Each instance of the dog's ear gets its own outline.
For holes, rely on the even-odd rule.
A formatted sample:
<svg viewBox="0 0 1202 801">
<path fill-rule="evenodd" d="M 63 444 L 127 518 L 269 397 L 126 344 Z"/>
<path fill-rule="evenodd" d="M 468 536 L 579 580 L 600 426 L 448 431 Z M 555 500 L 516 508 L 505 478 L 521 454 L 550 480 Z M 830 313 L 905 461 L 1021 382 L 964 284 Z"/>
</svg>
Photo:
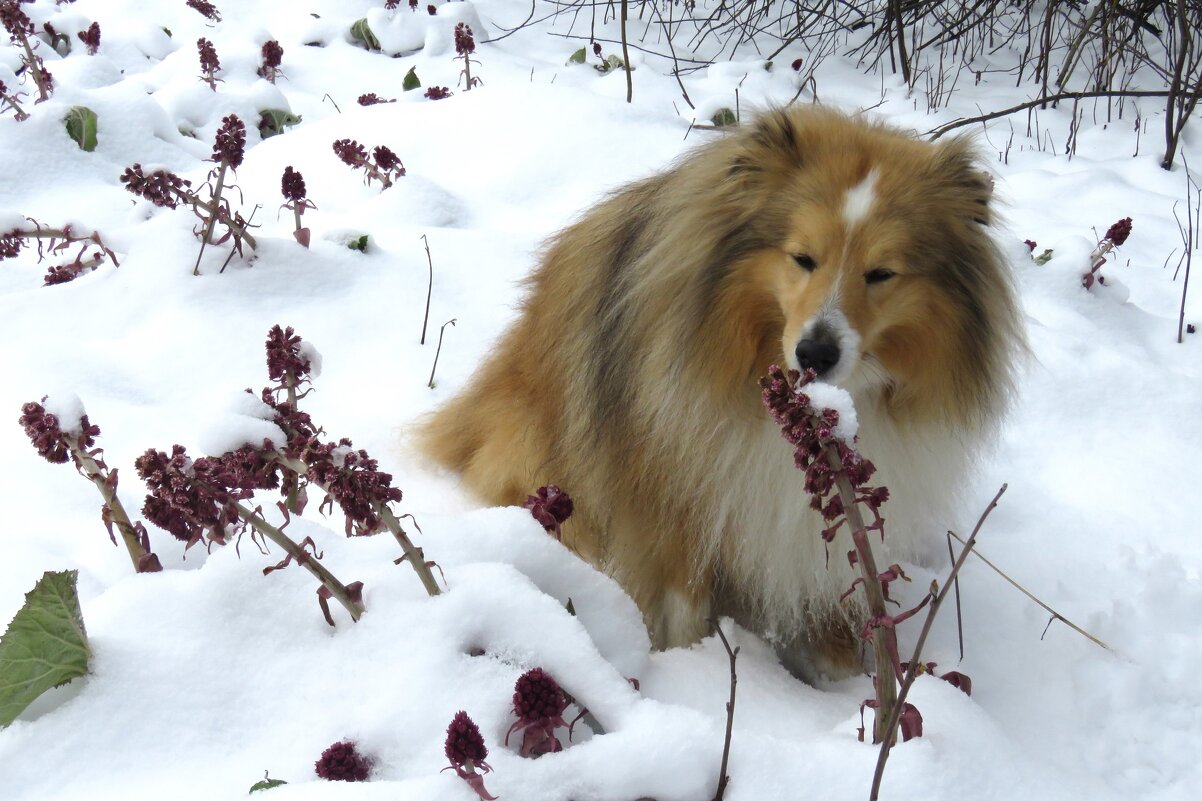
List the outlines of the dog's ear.
<svg viewBox="0 0 1202 801">
<path fill-rule="evenodd" d="M 992 175 L 983 168 L 969 138 L 961 136 L 938 145 L 932 167 L 936 181 L 948 189 L 964 214 L 979 224 L 988 225 L 993 221 L 992 206 L 994 183 Z"/>
<path fill-rule="evenodd" d="M 729 176 L 734 179 L 755 178 L 764 173 L 772 174 L 779 173 L 790 167 L 801 167 L 802 155 L 797 127 L 789 112 L 782 108 L 772 108 L 757 115 L 755 120 L 747 129 L 735 132 L 736 142 L 735 152 L 729 166 Z"/>
</svg>

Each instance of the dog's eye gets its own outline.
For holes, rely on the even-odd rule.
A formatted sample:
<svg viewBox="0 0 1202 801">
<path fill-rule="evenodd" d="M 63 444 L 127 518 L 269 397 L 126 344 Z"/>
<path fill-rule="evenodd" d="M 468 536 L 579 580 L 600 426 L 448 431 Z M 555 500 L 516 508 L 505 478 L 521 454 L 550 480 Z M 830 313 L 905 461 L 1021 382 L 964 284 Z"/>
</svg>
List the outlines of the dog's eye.
<svg viewBox="0 0 1202 801">
<path fill-rule="evenodd" d="M 815 260 L 807 254 L 794 254 L 792 257 L 799 267 L 807 272 L 813 272 L 817 266 Z"/>
<path fill-rule="evenodd" d="M 896 275 L 893 271 L 886 268 L 875 268 L 865 273 L 864 278 L 867 284 L 872 284 L 884 282 L 892 278 Z"/>
</svg>

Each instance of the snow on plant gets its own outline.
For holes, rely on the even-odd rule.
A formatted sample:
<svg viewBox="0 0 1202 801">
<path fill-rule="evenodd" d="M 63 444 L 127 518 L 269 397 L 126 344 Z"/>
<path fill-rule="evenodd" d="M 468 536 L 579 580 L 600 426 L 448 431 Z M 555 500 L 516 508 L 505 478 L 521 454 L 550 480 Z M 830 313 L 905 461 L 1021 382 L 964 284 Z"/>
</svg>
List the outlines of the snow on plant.
<svg viewBox="0 0 1202 801">
<path fill-rule="evenodd" d="M 0 234 L 0 260 L 15 257 L 25 245 L 27 239 L 37 241 L 38 259 L 39 264 L 48 254 L 58 255 L 73 244 L 83 243 L 72 261 L 51 266 L 44 278 L 44 285 L 48 286 L 68 282 L 85 273 L 96 269 L 106 258 L 110 259 L 115 267 L 120 265 L 113 251 L 104 244 L 98 232 L 82 235 L 76 234 L 69 223 L 59 228 L 47 227 L 31 218 L 26 218 L 30 224 L 30 228 L 20 227 Z"/>
<path fill-rule="evenodd" d="M 485 761 L 488 755 L 488 751 L 478 727 L 465 711 L 459 710 L 449 725 L 444 746 L 444 751 L 450 763 L 449 767 L 443 770 L 454 770 L 459 777 L 465 780 L 483 801 L 495 801 L 496 797 L 489 794 L 484 785 L 484 775 L 493 769 Z"/>
<path fill-rule="evenodd" d="M 323 751 L 320 757 L 315 763 L 315 772 L 321 778 L 332 781 L 366 781 L 369 777 L 372 767 L 372 760 L 359 752 L 352 741 L 341 741 L 333 744 Z"/>
<path fill-rule="evenodd" d="M 202 37 L 197 40 L 197 44 L 201 74 L 200 80 L 216 92 L 216 84 L 222 79 L 216 78 L 216 73 L 222 69 L 214 46 L 207 38 Z"/>
<path fill-rule="evenodd" d="M 222 18 L 217 8 L 211 3 L 206 0 L 187 0 L 186 5 L 197 11 L 207 19 L 213 22 L 220 22 Z"/>
<path fill-rule="evenodd" d="M 530 510 L 534 518 L 547 532 L 555 535 L 556 539 L 562 541 L 562 533 L 561 526 L 571 515 L 574 509 L 573 502 L 569 494 L 563 491 L 557 485 L 548 485 L 537 488 L 535 495 L 529 495 L 522 507 Z"/>
<path fill-rule="evenodd" d="M 263 409 L 282 434 L 278 443 L 269 437 L 222 454 L 193 460 L 179 444 L 169 453 L 150 449 L 137 460 L 136 468 L 150 491 L 142 511 L 147 520 L 164 529 L 190 547 L 198 543 L 225 544 L 245 532 L 273 541 L 286 552 L 286 559 L 263 571 L 268 574 L 295 561 L 319 579 L 318 599 L 325 618 L 333 626 L 327 602 L 331 597 L 341 603 L 355 621 L 364 611 L 361 581 L 344 585 L 318 562 L 321 557 L 311 539 L 295 542 L 282 532 L 293 514 L 303 514 L 311 485 L 326 493 L 320 510 L 331 511 L 336 502 L 346 517 L 346 536 L 392 532 L 430 596 L 441 593 L 420 550 L 414 546 L 388 504 L 401 500 L 401 491 L 391 485 L 392 476 L 379 470 L 377 462 L 346 438 L 333 442 L 322 442 L 323 431 L 296 405 L 310 390 L 300 392 L 320 366 L 320 355 L 289 328 L 275 326 L 269 331 L 266 346 L 268 374 L 273 384 L 261 390 Z M 278 529 L 263 517 L 260 506 L 249 504 L 259 490 L 279 491 L 282 499 L 276 504 L 286 520 Z"/>
<path fill-rule="evenodd" d="M 568 699 L 555 680 L 541 668 L 532 668 L 517 679 L 513 696 L 513 712 L 517 718 L 506 734 L 505 742 L 507 746 L 510 735 L 518 731 L 523 732 L 522 743 L 519 752 L 522 757 L 536 757 L 549 753 L 555 753 L 563 750 L 563 745 L 554 734 L 556 727 L 569 728 L 568 724 L 562 717 L 569 704 Z"/>
<path fill-rule="evenodd" d="M 48 99 L 53 88 L 53 79 L 51 73 L 46 69 L 42 60 L 35 52 L 35 47 L 40 43 L 29 40 L 35 30 L 32 22 L 20 7 L 20 0 L 0 0 L 0 22 L 8 33 L 13 44 L 21 50 L 21 61 L 23 66 L 17 72 L 25 71 L 31 76 L 38 90 L 38 98 L 35 102 L 39 103 Z"/>
<path fill-rule="evenodd" d="M 464 66 L 460 76 L 464 83 L 466 91 L 483 82 L 477 77 L 473 77 L 471 73 L 471 63 L 481 63 L 471 58 L 476 50 L 473 32 L 470 26 L 463 22 L 459 22 L 454 29 L 454 40 L 457 58 L 462 58 Z"/>
<path fill-rule="evenodd" d="M 101 518 L 113 544 L 117 544 L 114 528 L 119 532 L 136 572 L 156 572 L 162 569 L 159 559 L 151 550 L 147 531 L 141 522 L 133 523 L 117 496 L 118 471 L 109 469 L 103 458 L 103 450 L 94 446 L 101 429 L 90 421 L 78 399 L 73 397 L 52 403 L 44 396 L 41 402 L 29 402 L 23 405 L 19 422 L 39 455 L 54 464 L 72 462 L 79 473 L 94 484 L 102 496 Z"/>
<path fill-rule="evenodd" d="M 262 63 L 258 70 L 257 74 L 274 84 L 277 78 L 283 75 L 281 68 L 283 49 L 277 40 L 269 40 L 262 45 L 261 52 Z"/>
<path fill-rule="evenodd" d="M 810 507 L 821 513 L 828 526 L 820 535 L 829 546 L 843 524 L 849 528 L 854 547 L 848 554 L 849 563 L 859 566 L 861 574 L 842 598 L 846 599 L 857 585 L 861 588 L 869 615 L 860 637 L 873 643 L 877 673 L 874 681 L 876 697 L 862 706 L 876 709 L 873 743 L 882 741 L 896 701 L 898 683 L 903 675 L 894 627 L 920 610 L 930 599 L 930 595 L 912 609 L 891 616 L 886 607 L 889 584 L 899 578 L 908 580 L 898 565 L 879 571 L 869 540 L 870 530 L 884 536 L 884 523 L 879 510 L 889 497 L 888 488 L 868 486 L 876 467 L 855 450 L 854 426 L 849 426 L 839 411 L 811 402 L 811 396 L 801 391 L 817 379 L 814 370 L 786 372 L 774 364 L 760 381 L 763 400 L 788 442 L 794 446 L 795 465 L 804 472 L 804 489 L 811 497 Z M 903 720 L 903 738 L 921 735 L 921 719 L 916 709 Z M 871 514 L 871 522 L 864 521 L 861 506 Z"/>
<path fill-rule="evenodd" d="M 234 245 L 229 258 L 236 253 L 241 256 L 243 241 L 253 250 L 258 245 L 249 232 L 250 223 L 238 212 L 234 212 L 222 194 L 227 187 L 225 179 L 228 170 L 235 169 L 242 164 L 245 146 L 245 126 L 236 115 L 225 116 L 215 139 L 212 159 L 216 164 L 205 183 L 211 190 L 207 200 L 201 198 L 188 180 L 166 170 L 158 170 L 146 175 L 141 165 L 136 163 L 125 170 L 120 179 L 128 191 L 148 200 L 156 206 L 173 209 L 182 204 L 190 207 L 200 222 L 194 232 L 203 239 L 193 274 L 198 276 L 200 263 L 206 245 L 211 243 L 215 225 L 219 223 L 227 229 L 213 244 L 221 244 L 232 239 Z"/>
<path fill-rule="evenodd" d="M 1132 231 L 1132 220 L 1129 216 L 1112 224 L 1090 255 L 1091 266 L 1089 271 L 1082 276 L 1082 285 L 1089 290 L 1095 282 L 1105 285 L 1105 278 L 1097 272 L 1105 265 L 1108 256 L 1115 247 L 1123 246 Z"/>
<path fill-rule="evenodd" d="M 294 237 L 299 243 L 308 249 L 311 238 L 311 233 L 310 229 L 302 225 L 301 217 L 306 209 L 316 209 L 315 204 L 306 197 L 306 188 L 302 174 L 294 170 L 291 166 L 287 166 L 282 174 L 281 185 L 281 191 L 286 201 L 281 208 L 293 211 L 295 224 Z"/>
<path fill-rule="evenodd" d="M 369 159 L 365 146 L 350 138 L 333 141 L 332 148 L 339 159 L 352 168 L 364 170 L 365 182 L 368 186 L 375 180 L 380 180 L 384 190 L 392 186 L 393 180 L 406 175 L 406 169 L 395 153 L 385 146 L 375 146 Z"/>
</svg>

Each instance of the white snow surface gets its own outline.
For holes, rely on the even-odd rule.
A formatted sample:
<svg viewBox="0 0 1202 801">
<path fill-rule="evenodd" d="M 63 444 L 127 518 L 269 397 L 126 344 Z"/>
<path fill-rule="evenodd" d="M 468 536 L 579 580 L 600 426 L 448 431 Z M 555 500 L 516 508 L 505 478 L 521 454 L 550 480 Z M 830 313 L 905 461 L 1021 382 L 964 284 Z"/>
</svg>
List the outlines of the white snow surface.
<svg viewBox="0 0 1202 801">
<path fill-rule="evenodd" d="M 825 409 L 832 409 L 838 413 L 838 423 L 833 429 L 836 436 L 850 443 L 856 436 L 859 425 L 854 403 L 848 391 L 835 385 L 816 381 L 807 384 L 799 390 L 810 398 L 810 405 L 819 412 Z"/>
<path fill-rule="evenodd" d="M 42 52 L 59 88 L 23 122 L 0 116 L 0 219 L 97 229 L 120 260 L 67 284 L 43 288 L 35 248 L 0 266 L 0 403 L 13 417 L 0 431 L 0 492 L 8 517 L 0 577 L 0 620 L 8 621 L 43 571 L 76 569 L 93 655 L 91 674 L 41 698 L 0 735 L 0 799 L 240 799 L 264 773 L 290 782 L 265 798 L 475 799 L 445 764 L 443 732 L 460 708 L 479 724 L 491 753 L 487 788 L 510 801 L 702 801 L 716 789 L 729 682 L 727 655 L 714 636 L 694 647 L 652 654 L 636 608 L 617 586 L 555 542 L 522 509 L 480 509 L 455 480 L 422 462 L 404 442 L 411 423 L 462 388 L 513 317 L 541 241 L 616 187 L 654 172 L 716 132 L 694 129 L 669 62 L 640 55 L 629 106 L 624 75 L 565 63 L 578 46 L 561 17 L 501 39 L 530 9 L 498 0 L 449 4 L 418 24 L 403 3 L 382 35 L 398 58 L 353 47 L 345 33 L 357 18 L 383 19 L 382 2 L 310 0 L 300 5 L 218 2 L 225 19 L 213 25 L 183 3 L 80 0 L 62 11 L 42 0 L 22 6 L 38 24 L 53 17 L 70 31 L 101 23 L 100 54 Z M 1003 481 L 1010 487 L 979 538 L 979 550 L 1045 601 L 1114 647 L 1104 651 L 1048 616 L 975 559 L 961 576 L 966 656 L 959 664 L 953 611 L 945 608 L 923 656 L 973 677 L 973 696 L 924 676 L 911 693 L 925 720 L 925 737 L 896 747 L 886 768 L 882 799 L 1192 800 L 1202 782 L 1202 686 L 1194 679 L 1202 652 L 1202 532 L 1195 509 L 1202 466 L 1202 364 L 1197 336 L 1175 342 L 1182 281 L 1161 265 L 1180 239 L 1171 209 L 1185 198 L 1185 171 L 1158 169 L 1161 102 L 1139 100 L 1113 125 L 1084 123 L 1071 159 L 998 121 L 976 136 L 993 169 L 1032 350 L 996 451 L 984 457 L 956 529 L 963 533 Z M 228 399 L 267 383 L 262 342 L 275 323 L 291 326 L 324 354 L 324 370 L 301 404 L 332 438 L 349 437 L 392 474 L 423 533 L 410 532 L 445 573 L 448 593 L 428 599 L 391 537 L 348 538 L 312 504 L 286 531 L 316 541 L 325 565 L 345 582 L 364 581 L 367 613 L 354 625 L 336 606 L 336 629 L 322 621 L 311 575 L 295 566 L 263 576 L 282 556 L 253 546 L 189 549 L 150 526 L 164 572 L 138 576 L 103 531 L 96 491 L 69 467 L 40 461 L 15 420 L 21 404 L 66 387 L 84 402 L 131 513 L 144 498 L 132 464 L 145 449 L 185 445 L 194 457 L 273 427 L 259 408 Z M 813 688 L 790 677 L 761 639 L 725 622 L 740 655 L 728 800 L 867 797 L 877 749 L 856 741 L 859 703 L 872 694 L 867 676 Z M 235 175 L 259 248 L 220 272 L 229 244 L 208 247 L 196 278 L 195 218 L 132 198 L 117 179 L 129 164 L 159 165 L 202 184 L 216 127 L 231 112 L 248 122 L 247 158 Z M 916 131 L 1034 96 L 1005 73 L 960 81 L 948 107 L 928 115 L 922 90 L 833 56 L 816 73 L 821 98 Z M 605 728 L 597 735 L 581 723 L 565 752 L 530 761 L 505 744 L 515 679 L 533 666 L 546 668 Z M 683 77 L 699 118 L 740 98 L 742 112 L 795 94 L 792 47 L 770 69 L 752 54 Z M 384 192 L 336 159 L 330 143 L 348 137 L 396 151 L 409 173 Z M 326 746 L 348 737 L 376 761 L 371 782 L 335 785 L 316 778 L 312 765 Z M 1130 215 L 1134 233 L 1103 270 L 1108 286 L 1085 291 L 1080 281 L 1100 231 Z M 306 177 L 312 249 L 298 246 L 278 188 L 285 165 Z M 473 70 L 484 85 L 463 92 L 449 32 L 460 19 L 481 21 Z M 99 147 L 85 154 L 67 137 L 60 119 L 76 103 L 99 114 Z M 198 82 L 196 38 L 212 39 L 224 67 L 216 93 Z M 261 141 L 255 122 L 262 107 L 286 108 L 304 120 L 284 135 Z M 266 37 L 282 43 L 284 77 L 273 87 L 254 73 Z M 904 565 L 914 582 L 896 591 L 911 604 L 946 565 Z M 437 103 L 400 87 L 413 65 L 424 83 L 458 90 Z M 1063 142 L 1071 109 L 1040 110 L 1040 127 Z M 420 345 L 428 271 L 423 234 L 433 257 L 433 290 L 426 345 Z M 1183 138 L 1183 155 L 1202 165 L 1196 121 Z M 0 77 L 13 87 L 18 52 L 2 47 Z M 1022 239 L 1055 251 L 1047 265 L 1034 264 Z M 916 619 L 898 627 L 905 655 L 920 630 Z M 440 327 L 446 325 L 433 391 L 427 387 Z M 1135 151 L 1134 106 L 1149 125 Z M 1185 304 L 1188 321 L 1202 317 L 1197 291 Z M 398 102 L 358 107 L 366 91 Z M 366 232 L 366 254 L 342 245 Z"/>
</svg>

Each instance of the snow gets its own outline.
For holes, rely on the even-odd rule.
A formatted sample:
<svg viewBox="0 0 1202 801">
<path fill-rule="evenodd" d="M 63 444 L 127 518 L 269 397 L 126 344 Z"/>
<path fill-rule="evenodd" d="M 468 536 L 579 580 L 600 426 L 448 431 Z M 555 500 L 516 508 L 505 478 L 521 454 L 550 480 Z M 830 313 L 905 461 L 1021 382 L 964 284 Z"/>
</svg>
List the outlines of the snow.
<svg viewBox="0 0 1202 801">
<path fill-rule="evenodd" d="M 835 436 L 849 443 L 853 441 L 857 434 L 859 425 L 854 403 L 848 391 L 835 385 L 816 381 L 805 385 L 799 390 L 810 398 L 810 405 L 816 410 L 832 409 L 838 412 L 838 423 L 832 429 Z"/>
<path fill-rule="evenodd" d="M 9 620 L 44 570 L 75 569 L 94 655 L 91 675 L 43 698 L 0 735 L 0 798 L 12 799 L 236 798 L 268 772 L 289 782 L 270 798 L 474 799 L 445 763 L 442 733 L 459 708 L 479 723 L 491 753 L 487 788 L 504 799 L 697 801 L 714 795 L 729 686 L 727 654 L 715 637 L 692 648 L 652 653 L 636 608 L 618 587 L 554 541 L 522 509 L 485 509 L 406 445 L 412 423 L 462 388 L 515 314 L 541 242 L 614 188 L 652 173 L 719 132 L 692 128 L 724 106 L 746 115 L 798 92 L 794 47 L 767 63 L 752 51 L 683 77 L 697 111 L 683 103 L 669 62 L 638 54 L 630 106 L 624 74 L 565 63 L 579 46 L 561 17 L 501 39 L 528 11 L 500 0 L 441 4 L 436 18 L 400 7 L 377 33 L 399 57 L 354 48 L 346 32 L 357 18 L 386 19 L 377 1 L 313 0 L 304 6 L 219 2 L 225 20 L 213 25 L 183 3 L 79 0 L 64 11 L 43 0 L 22 6 L 38 24 L 58 13 L 66 30 L 101 23 L 101 54 L 57 56 L 41 47 L 60 88 L 24 122 L 0 116 L 0 223 L 78 221 L 79 230 L 98 230 L 120 260 L 67 284 L 43 288 L 35 248 L 0 266 L 0 404 L 14 419 L 0 430 L 0 492 L 9 515 L 0 572 L 0 622 Z M 970 523 L 1003 481 L 1010 487 L 980 536 L 978 549 L 1034 593 L 1114 648 L 1102 650 L 1048 616 L 975 559 L 961 577 L 967 655 L 960 664 L 951 609 L 935 625 L 925 657 L 973 677 L 971 699 L 938 679 L 920 678 L 910 698 L 923 712 L 926 735 L 892 752 L 882 799 L 1188 799 L 1202 780 L 1202 685 L 1191 679 L 1201 658 L 1202 540 L 1194 507 L 1202 464 L 1202 363 L 1197 336 L 1175 343 L 1182 282 L 1164 262 L 1180 241 L 1172 207 L 1185 199 L 1185 170 L 1159 170 L 1160 102 L 1138 101 L 1145 132 L 1123 121 L 1083 125 L 1071 160 L 1062 152 L 1071 108 L 1038 111 L 1042 140 L 1001 118 L 976 137 L 992 165 L 1032 350 L 996 451 L 984 456 L 961 516 Z M 323 563 L 345 582 L 364 581 L 366 614 L 354 625 L 335 607 L 336 629 L 322 621 L 311 575 L 295 567 L 263 575 L 282 555 L 263 555 L 250 540 L 209 553 L 148 527 L 164 572 L 137 576 L 103 530 L 96 491 L 69 467 L 40 461 L 14 420 L 21 404 L 51 392 L 60 411 L 82 398 L 131 514 L 143 500 L 132 462 L 148 448 L 184 444 L 193 456 L 279 434 L 253 395 L 267 383 L 262 342 L 275 323 L 293 327 L 325 362 L 302 406 L 335 439 L 348 436 L 393 475 L 423 533 L 405 526 L 445 574 L 448 593 L 428 599 L 389 536 L 344 539 L 342 520 L 321 518 L 314 502 L 286 531 L 316 541 Z M 760 638 L 724 622 L 740 661 L 728 800 L 866 797 L 877 750 L 855 740 L 867 677 L 810 688 L 789 676 Z M 232 112 L 248 123 L 247 159 L 235 176 L 260 247 L 219 273 L 229 245 L 207 247 L 197 278 L 193 216 L 133 199 L 116 180 L 129 164 L 159 165 L 201 185 L 217 125 Z M 922 133 L 950 120 L 1019 102 L 1035 91 L 1002 74 L 960 81 L 948 107 L 929 115 L 922 90 L 831 56 L 815 72 L 821 99 Z M 515 678 L 535 665 L 548 670 L 605 727 L 603 736 L 581 724 L 565 752 L 529 761 L 504 746 Z M 384 193 L 337 160 L 329 144 L 348 137 L 395 150 L 409 173 Z M 311 766 L 326 746 L 349 737 L 377 760 L 371 783 L 335 786 L 317 779 Z M 312 249 L 297 246 L 278 185 L 287 165 L 303 172 L 311 200 Z M 1127 215 L 1134 231 L 1102 270 L 1107 285 L 1080 286 L 1099 235 Z M 463 92 L 450 34 L 460 19 L 476 28 L 479 88 Z M 85 154 L 67 137 L 60 119 L 76 103 L 99 114 L 99 147 Z M 195 40 L 212 39 L 224 66 L 216 94 L 199 82 Z M 271 105 L 304 118 L 284 135 L 260 139 L 256 113 Z M 254 74 L 265 38 L 282 43 L 284 77 L 274 87 Z M 912 604 L 946 565 L 904 565 L 913 582 L 894 591 Z M 458 92 L 438 103 L 401 88 L 412 66 L 424 84 Z M 420 346 L 429 270 L 423 234 L 434 264 L 429 333 Z M 15 86 L 16 52 L 0 47 L 0 79 Z M 1202 164 L 1196 126 L 1182 139 L 1185 157 Z M 1055 251 L 1047 264 L 1035 265 L 1022 239 Z M 440 326 L 446 326 L 433 389 L 427 388 Z M 354 100 L 369 91 L 398 102 L 362 108 Z M 920 628 L 913 620 L 898 630 L 906 654 Z M 1202 317 L 1197 291 L 1186 303 L 1186 320 Z M 343 246 L 361 233 L 370 236 L 366 254 Z"/>
</svg>

